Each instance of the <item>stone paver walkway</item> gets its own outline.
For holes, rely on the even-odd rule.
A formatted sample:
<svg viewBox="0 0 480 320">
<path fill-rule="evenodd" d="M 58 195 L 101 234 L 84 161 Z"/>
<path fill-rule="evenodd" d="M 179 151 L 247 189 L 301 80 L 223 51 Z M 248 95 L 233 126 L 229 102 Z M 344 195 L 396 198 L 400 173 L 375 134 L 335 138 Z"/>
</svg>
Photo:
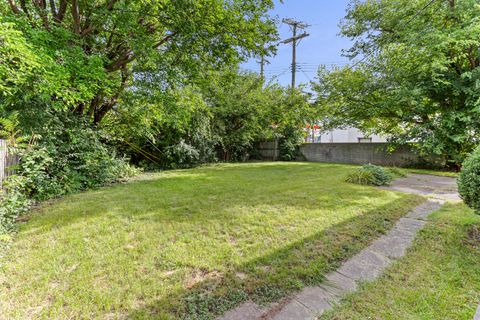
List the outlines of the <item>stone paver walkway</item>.
<svg viewBox="0 0 480 320">
<path fill-rule="evenodd" d="M 270 320 L 298 320 L 315 319 L 340 301 L 343 296 L 356 290 L 358 283 L 376 279 L 396 259 L 403 256 L 412 243 L 417 232 L 425 226 L 428 215 L 442 206 L 445 200 L 458 200 L 455 179 L 451 178 L 415 174 L 395 181 L 386 189 L 420 194 L 429 196 L 429 200 L 414 209 L 404 217 L 400 219 L 388 233 L 376 240 L 372 244 L 350 259 L 345 262 L 335 271 L 328 273 L 325 277 L 326 281 L 319 286 L 307 287 L 298 293 L 278 303 L 265 307 L 261 307 L 253 302 L 249 301 L 226 313 L 220 320 L 252 320 L 257 319 Z"/>
<path fill-rule="evenodd" d="M 474 320 L 480 320 L 480 303 L 477 310 L 477 311 L 474 317 Z"/>
</svg>

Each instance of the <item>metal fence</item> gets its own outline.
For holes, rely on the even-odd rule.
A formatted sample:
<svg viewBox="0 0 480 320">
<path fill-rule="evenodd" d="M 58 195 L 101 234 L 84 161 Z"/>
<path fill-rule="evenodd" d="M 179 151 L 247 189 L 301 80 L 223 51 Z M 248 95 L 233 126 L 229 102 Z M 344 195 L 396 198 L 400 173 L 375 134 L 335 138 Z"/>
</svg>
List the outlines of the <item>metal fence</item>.
<svg viewBox="0 0 480 320">
<path fill-rule="evenodd" d="M 8 149 L 8 144 L 6 140 L 0 139 L 0 188 L 3 188 L 4 184 L 4 180 L 9 176 L 15 174 L 15 167 L 18 163 L 19 160 L 17 155 L 10 153 Z"/>
</svg>

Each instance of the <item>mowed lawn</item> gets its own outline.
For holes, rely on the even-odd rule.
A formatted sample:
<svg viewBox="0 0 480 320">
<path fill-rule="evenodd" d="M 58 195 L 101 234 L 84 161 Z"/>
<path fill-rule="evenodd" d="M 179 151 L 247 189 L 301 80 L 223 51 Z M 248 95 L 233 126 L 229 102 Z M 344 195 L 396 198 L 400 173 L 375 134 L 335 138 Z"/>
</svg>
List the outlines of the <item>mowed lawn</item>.
<svg viewBox="0 0 480 320">
<path fill-rule="evenodd" d="M 219 165 L 144 175 L 136 181 L 71 196 L 43 205 L 31 213 L 29 221 L 22 224 L 0 267 L 0 319 L 209 319 L 249 299 L 262 303 L 274 301 L 304 286 L 321 282 L 324 274 L 361 249 L 392 226 L 396 220 L 423 201 L 421 197 L 344 183 L 344 177 L 356 167 L 339 165 L 307 163 L 251 163 Z"/>
<path fill-rule="evenodd" d="M 366 285 L 358 292 L 347 298 L 345 302 L 321 318 L 334 320 L 369 319 L 413 319 L 459 319 L 472 320 L 480 300 L 480 216 L 475 214 L 463 204 L 448 204 L 438 211 L 432 214 L 430 224 L 417 236 L 414 246 L 409 250 L 408 254 L 396 263 L 380 278 L 375 282 Z"/>
</svg>

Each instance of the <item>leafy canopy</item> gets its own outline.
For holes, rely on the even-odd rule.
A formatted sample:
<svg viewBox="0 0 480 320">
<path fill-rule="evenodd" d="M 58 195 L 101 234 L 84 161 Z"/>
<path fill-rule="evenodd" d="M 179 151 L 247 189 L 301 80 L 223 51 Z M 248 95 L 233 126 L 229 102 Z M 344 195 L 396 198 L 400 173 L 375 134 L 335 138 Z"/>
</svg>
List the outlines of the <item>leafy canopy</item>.
<svg viewBox="0 0 480 320">
<path fill-rule="evenodd" d="M 383 0 L 358 1 L 351 1 L 346 17 L 341 24 L 341 33 L 353 40 L 354 44 L 345 54 L 360 61 L 353 65 L 327 72 L 324 68 L 319 70 L 319 79 L 313 86 L 318 96 L 318 105 L 326 119 L 326 127 L 356 126 L 367 131 L 389 135 L 394 142 L 403 143 L 414 140 L 422 151 L 446 156 L 450 164 L 458 165 L 480 140 L 480 6 L 476 0 Z"/>
<path fill-rule="evenodd" d="M 253 54 L 269 52 L 272 48 L 263 46 L 277 36 L 274 22 L 266 13 L 273 5 L 273 0 L 154 0 L 103 0 L 81 1 L 76 0 L 20 1 L 9 0 L 0 4 L 0 11 L 12 32 L 2 30 L 1 39 L 6 31 L 20 54 L 27 57 L 17 69 L 19 82 L 30 74 L 35 63 L 39 63 L 48 72 L 42 77 L 38 77 L 30 91 L 43 93 L 35 97 L 35 103 L 39 102 L 87 116 L 95 123 L 99 122 L 116 106 L 126 90 L 130 88 L 149 94 L 154 90 L 162 90 L 174 83 L 184 83 L 204 76 L 207 71 L 222 65 L 234 65 Z M 12 107 L 21 108 L 23 97 Z M 35 56 L 46 58 L 36 62 Z"/>
</svg>

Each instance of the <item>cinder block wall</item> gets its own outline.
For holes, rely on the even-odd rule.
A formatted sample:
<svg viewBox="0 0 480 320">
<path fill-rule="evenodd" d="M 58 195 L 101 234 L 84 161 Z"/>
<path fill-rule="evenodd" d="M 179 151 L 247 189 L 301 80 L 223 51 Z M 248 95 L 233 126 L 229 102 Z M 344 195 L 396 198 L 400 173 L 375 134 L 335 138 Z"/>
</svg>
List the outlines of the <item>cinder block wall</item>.
<svg viewBox="0 0 480 320">
<path fill-rule="evenodd" d="M 387 143 L 318 143 L 316 144 L 305 144 L 300 147 L 301 152 L 307 161 L 318 162 L 357 164 L 365 164 L 369 163 L 379 165 L 404 167 L 419 163 L 423 160 L 415 154 L 409 146 L 401 146 L 391 153 L 387 151 Z"/>
</svg>

